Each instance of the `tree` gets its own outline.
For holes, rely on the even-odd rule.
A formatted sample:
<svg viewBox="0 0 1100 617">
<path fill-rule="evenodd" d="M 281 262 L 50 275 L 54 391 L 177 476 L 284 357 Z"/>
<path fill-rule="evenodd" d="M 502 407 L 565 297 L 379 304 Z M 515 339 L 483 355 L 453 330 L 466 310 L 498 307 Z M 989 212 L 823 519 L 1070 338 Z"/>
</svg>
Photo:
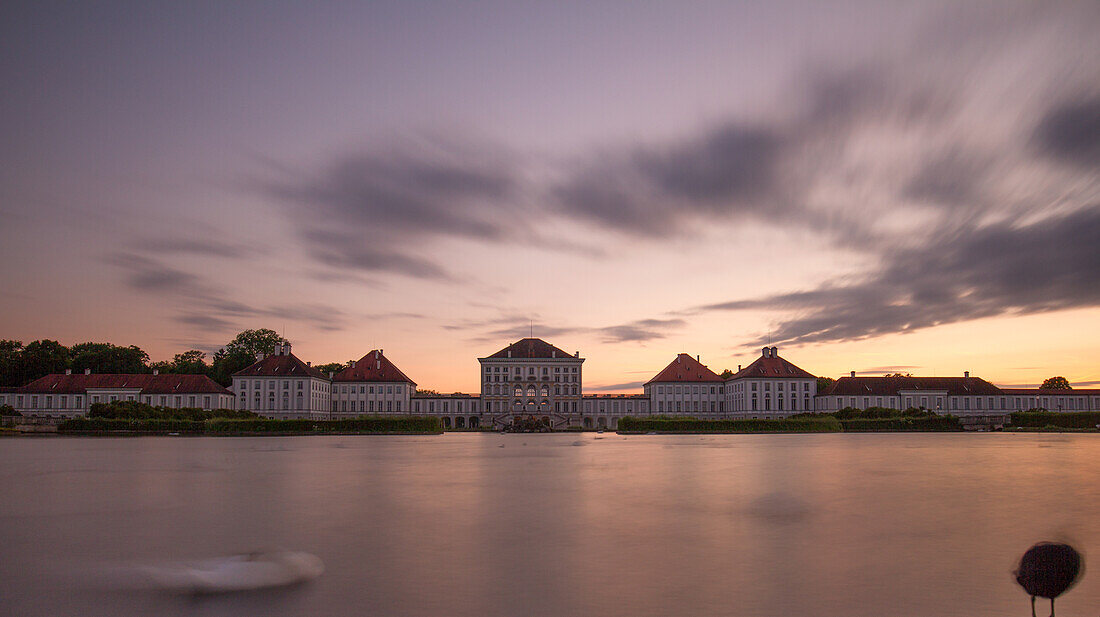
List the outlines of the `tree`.
<svg viewBox="0 0 1100 617">
<path fill-rule="evenodd" d="M 824 392 L 835 383 L 834 379 L 827 377 L 817 377 L 817 392 L 822 393 Z"/>
<path fill-rule="evenodd" d="M 106 374 L 132 374 L 149 372 L 149 355 L 137 346 L 122 347 L 107 343 L 86 342 L 74 345 L 69 349 L 73 371 L 82 372 L 86 369 L 91 369 L 93 373 Z"/>
<path fill-rule="evenodd" d="M 202 351 L 194 349 L 175 355 L 171 363 L 171 372 L 179 374 L 208 374 L 210 370 L 210 366 L 206 364 L 205 359 L 206 354 Z"/>
<path fill-rule="evenodd" d="M 883 375 L 886 377 L 912 377 L 912 373 L 906 372 L 905 373 L 899 372 L 893 372 L 895 373 L 890 373 Z"/>
<path fill-rule="evenodd" d="M 441 394 L 437 391 L 432 389 L 422 389 L 418 388 L 415 393 L 416 395 L 423 396 L 438 396 Z"/>
<path fill-rule="evenodd" d="M 1042 383 L 1041 388 L 1044 389 L 1071 390 L 1072 388 L 1070 384 L 1066 378 L 1062 376 L 1055 376 L 1047 379 Z"/>
<path fill-rule="evenodd" d="M 723 378 L 724 379 L 728 379 L 728 378 L 733 376 L 734 372 L 731 370 L 727 368 L 722 371 L 719 376 Z"/>
<path fill-rule="evenodd" d="M 269 354 L 273 353 L 277 345 L 288 344 L 287 340 L 271 329 L 258 329 L 242 331 L 230 342 L 213 355 L 212 378 L 226 387 L 232 383 L 232 374 L 256 362 L 256 355 L 260 353 Z"/>
<path fill-rule="evenodd" d="M 70 355 L 68 348 L 54 340 L 44 339 L 28 343 L 20 355 L 23 372 L 21 379 L 22 385 L 49 374 L 62 372 L 69 367 Z"/>
<path fill-rule="evenodd" d="M 344 364 L 336 362 L 316 366 L 314 368 L 327 376 L 328 372 L 337 373 L 347 368 L 348 364 Z"/>
<path fill-rule="evenodd" d="M 15 387 L 24 385 L 23 381 L 22 356 L 23 346 L 21 341 L 9 340 L 0 340 L 0 387 Z"/>
</svg>

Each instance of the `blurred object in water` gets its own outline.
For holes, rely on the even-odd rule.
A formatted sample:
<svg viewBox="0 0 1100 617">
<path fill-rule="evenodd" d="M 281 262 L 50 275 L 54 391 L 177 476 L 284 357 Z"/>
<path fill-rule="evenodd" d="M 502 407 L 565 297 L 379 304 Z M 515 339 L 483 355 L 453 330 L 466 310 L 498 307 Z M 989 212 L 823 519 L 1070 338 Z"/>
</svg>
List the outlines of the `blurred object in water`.
<svg viewBox="0 0 1100 617">
<path fill-rule="evenodd" d="M 324 572 L 323 562 L 314 555 L 302 552 L 276 551 L 272 552 L 259 552 L 221 557 L 204 560 L 142 567 L 139 571 L 149 578 L 156 588 L 169 591 L 199 593 L 218 593 L 251 590 L 290 585 L 312 580 Z"/>
<path fill-rule="evenodd" d="M 1051 603 L 1051 617 L 1054 617 L 1054 599 L 1066 591 L 1076 582 L 1081 570 L 1081 556 L 1075 549 L 1067 544 L 1046 542 L 1041 542 L 1029 548 L 1022 557 L 1016 573 L 1016 580 L 1031 597 L 1032 617 L 1035 617 L 1035 596 L 1049 598 Z"/>
</svg>

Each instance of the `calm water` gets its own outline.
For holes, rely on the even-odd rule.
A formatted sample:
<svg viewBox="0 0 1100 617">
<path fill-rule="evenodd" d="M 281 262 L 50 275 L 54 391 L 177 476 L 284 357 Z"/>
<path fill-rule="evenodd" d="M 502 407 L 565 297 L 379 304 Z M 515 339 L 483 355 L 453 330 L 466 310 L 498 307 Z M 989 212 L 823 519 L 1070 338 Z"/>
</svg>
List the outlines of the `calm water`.
<svg viewBox="0 0 1100 617">
<path fill-rule="evenodd" d="M 550 616 L 739 615 L 844 616 L 1029 615 L 1028 599 L 1010 575 L 1020 554 L 1037 539 L 1068 539 L 1089 557 L 1100 556 L 1100 435 L 927 434 L 671 436 L 452 434 L 428 437 L 0 439 L 0 615 L 191 615 Z M 328 571 L 313 583 L 280 591 L 196 598 L 154 592 L 96 589 L 102 574 L 123 565 L 193 559 L 268 548 L 308 551 L 324 559 Z M 1058 604 L 1059 616 L 1100 615 L 1100 568 L 1096 565 Z"/>
</svg>

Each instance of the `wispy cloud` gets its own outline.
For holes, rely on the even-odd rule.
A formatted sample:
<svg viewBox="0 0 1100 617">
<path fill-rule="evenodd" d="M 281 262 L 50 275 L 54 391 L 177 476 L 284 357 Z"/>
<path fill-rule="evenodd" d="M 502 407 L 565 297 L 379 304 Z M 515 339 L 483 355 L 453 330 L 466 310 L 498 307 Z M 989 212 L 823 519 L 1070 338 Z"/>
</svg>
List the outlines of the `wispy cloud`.
<svg viewBox="0 0 1100 617">
<path fill-rule="evenodd" d="M 1100 251 L 1095 250 L 1095 240 L 1100 237 L 1100 209 L 1096 206 L 1022 227 L 1006 223 L 959 231 L 941 238 L 936 244 L 883 254 L 884 266 L 864 280 L 848 284 L 830 283 L 813 290 L 707 305 L 697 308 L 702 312 L 759 309 L 779 311 L 795 316 L 780 320 L 770 335 L 775 343 L 805 343 L 853 340 L 893 333 L 903 333 L 938 325 L 1010 313 L 1025 314 L 1100 305 Z M 755 346 L 769 339 L 761 337 L 746 344 Z"/>
<path fill-rule="evenodd" d="M 596 386 L 585 385 L 585 391 L 602 392 L 628 390 L 640 389 L 645 383 L 644 381 L 631 381 L 633 382 L 627 382 L 614 384 L 594 385 Z"/>
<path fill-rule="evenodd" d="M 320 303 L 290 303 L 261 307 L 252 306 L 234 299 L 218 286 L 197 275 L 165 264 L 160 260 L 133 253 L 124 252 L 107 255 L 105 261 L 123 271 L 124 282 L 130 289 L 178 301 L 182 307 L 172 319 L 201 331 L 226 332 L 246 325 L 246 321 L 258 318 L 285 320 L 306 323 L 323 330 L 340 330 L 345 326 L 345 316 L 342 311 Z"/>
</svg>

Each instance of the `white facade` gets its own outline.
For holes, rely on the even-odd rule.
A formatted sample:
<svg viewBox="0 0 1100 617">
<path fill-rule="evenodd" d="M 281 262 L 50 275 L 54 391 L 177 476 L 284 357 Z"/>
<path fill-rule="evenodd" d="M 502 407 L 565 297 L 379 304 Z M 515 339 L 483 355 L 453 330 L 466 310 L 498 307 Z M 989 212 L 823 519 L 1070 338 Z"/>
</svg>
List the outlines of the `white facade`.
<svg viewBox="0 0 1100 617">
<path fill-rule="evenodd" d="M 480 397 L 473 395 L 456 393 L 448 395 L 435 395 L 417 394 L 411 399 L 412 415 L 440 417 L 444 429 L 476 429 L 481 427 L 482 417 L 482 409 Z"/>
<path fill-rule="evenodd" d="M 332 379 L 331 418 L 350 418 L 366 415 L 409 414 L 413 411 L 410 402 L 417 385 L 385 357 L 382 350 L 373 350 L 357 361 L 352 361 L 347 368 L 334 375 L 329 375 Z"/>
<path fill-rule="evenodd" d="M 544 418 L 555 428 L 581 425 L 582 367 L 584 360 L 577 352 L 571 355 L 538 339 L 524 339 L 488 357 L 479 358 L 481 369 L 481 398 L 484 412 L 493 426 L 508 426 L 517 417 Z"/>
<path fill-rule="evenodd" d="M 393 413 L 409 414 L 411 410 L 410 402 L 411 391 L 415 391 L 415 386 L 402 382 L 357 382 L 339 383 L 333 382 L 332 387 L 331 413 L 333 418 L 346 418 L 367 415 L 383 415 Z"/>
<path fill-rule="evenodd" d="M 4 400 L 23 416 L 24 420 L 54 422 L 66 419 L 85 416 L 94 404 L 121 401 L 133 401 L 166 408 L 235 409 L 234 395 L 202 375 L 146 374 L 92 374 L 90 370 L 81 375 L 63 374 L 48 375 L 12 392 L 1 395 Z"/>
<path fill-rule="evenodd" d="M 961 377 L 857 377 L 854 371 L 849 376 L 839 380 L 825 393 L 817 397 L 817 412 L 834 412 L 846 408 L 866 409 L 870 407 L 883 407 L 903 410 L 915 408 L 959 416 L 1007 415 L 1013 412 L 1039 408 L 1057 412 L 1086 411 L 1100 410 L 1100 390 L 1086 390 L 1002 389 L 982 379 L 970 376 L 968 371 Z"/>
<path fill-rule="evenodd" d="M 651 399 L 645 395 L 585 395 L 583 401 L 583 416 L 581 420 L 581 426 L 586 429 L 597 428 L 617 429 L 620 418 L 627 417 L 641 417 L 653 415 Z"/>
<path fill-rule="evenodd" d="M 326 419 L 330 417 L 331 401 L 331 382 L 320 373 L 291 354 L 291 345 L 279 345 L 271 356 L 259 356 L 257 362 L 233 375 L 232 389 L 237 399 L 237 409 L 247 410 L 264 417 L 282 419 Z"/>
<path fill-rule="evenodd" d="M 725 381 L 726 418 L 756 418 L 769 419 L 786 417 L 797 414 L 816 411 L 815 401 L 817 378 L 780 357 L 777 347 L 764 347 L 761 352 L 761 357 L 745 368 L 740 370 Z"/>
</svg>

